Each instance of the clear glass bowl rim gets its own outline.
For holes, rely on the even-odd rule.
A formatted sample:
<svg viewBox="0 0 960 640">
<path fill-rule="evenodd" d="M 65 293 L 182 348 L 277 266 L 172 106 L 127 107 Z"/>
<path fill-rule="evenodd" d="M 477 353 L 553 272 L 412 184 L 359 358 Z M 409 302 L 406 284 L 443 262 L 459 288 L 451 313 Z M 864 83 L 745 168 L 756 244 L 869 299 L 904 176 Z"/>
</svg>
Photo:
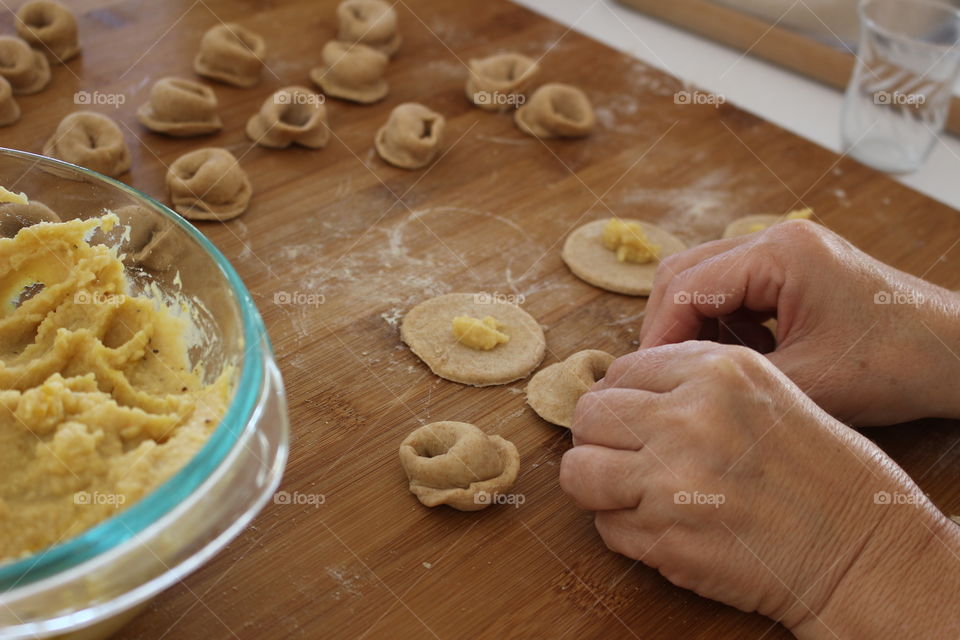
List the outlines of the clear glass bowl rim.
<svg viewBox="0 0 960 640">
<path fill-rule="evenodd" d="M 255 408 L 263 381 L 264 361 L 260 345 L 270 346 L 265 328 L 254 303 L 239 275 L 220 251 L 195 227 L 165 205 L 140 191 L 109 177 L 76 165 L 28 152 L 0 147 L 0 158 L 12 158 L 82 174 L 88 180 L 101 183 L 124 192 L 164 215 L 196 241 L 212 258 L 226 280 L 238 303 L 243 326 L 244 354 L 241 370 L 226 414 L 203 447 L 187 464 L 163 484 L 124 511 L 70 539 L 8 564 L 0 564 L 0 592 L 8 591 L 74 567 L 125 542 L 168 513 L 205 481 L 220 464 L 237 441 Z M 4 185 L 15 191 L 15 186 Z"/>
</svg>

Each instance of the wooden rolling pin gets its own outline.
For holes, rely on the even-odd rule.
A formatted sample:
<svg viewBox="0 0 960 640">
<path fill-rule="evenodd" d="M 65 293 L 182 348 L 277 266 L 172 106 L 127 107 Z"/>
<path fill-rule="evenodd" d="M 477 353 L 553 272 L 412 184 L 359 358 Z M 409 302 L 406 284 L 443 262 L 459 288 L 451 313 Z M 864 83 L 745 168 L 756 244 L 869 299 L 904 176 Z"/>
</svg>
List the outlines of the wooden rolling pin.
<svg viewBox="0 0 960 640">
<path fill-rule="evenodd" d="M 845 89 L 856 62 L 853 55 L 790 30 L 707 0 L 618 0 L 623 4 L 637 9 L 648 15 L 709 38 L 742 52 L 751 54 L 841 90 Z M 947 131 L 960 135 L 960 98 L 953 97 L 946 125 Z"/>
</svg>

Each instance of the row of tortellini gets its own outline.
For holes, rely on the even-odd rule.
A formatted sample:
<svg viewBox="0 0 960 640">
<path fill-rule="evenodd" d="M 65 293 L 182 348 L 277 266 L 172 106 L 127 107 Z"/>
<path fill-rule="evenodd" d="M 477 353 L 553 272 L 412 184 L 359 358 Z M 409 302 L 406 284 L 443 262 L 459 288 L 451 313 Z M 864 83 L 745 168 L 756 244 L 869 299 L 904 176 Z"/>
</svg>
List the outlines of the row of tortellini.
<svg viewBox="0 0 960 640">
<path fill-rule="evenodd" d="M 596 122 L 589 100 L 578 88 L 556 83 L 546 84 L 535 91 L 527 103 L 524 92 L 539 69 L 536 61 L 510 52 L 471 62 L 466 88 L 468 98 L 479 107 L 493 112 L 516 106 L 515 121 L 523 132 L 540 137 L 577 137 L 589 134 Z M 402 43 L 394 8 L 382 0 L 345 0 L 338 6 L 338 39 L 327 43 L 321 51 L 321 65 L 311 71 L 310 79 L 328 95 L 362 104 L 382 100 L 390 89 L 383 76 L 389 60 Z M 182 156 L 168 169 L 167 184 L 175 209 L 187 218 L 226 220 L 245 211 L 252 192 L 248 178 L 233 155 L 225 149 L 204 148 Z M 256 144 L 279 149 L 295 144 L 309 148 L 323 148 L 331 138 L 323 96 L 301 86 L 289 86 L 274 92 L 247 122 L 246 133 Z M 154 83 L 148 101 L 137 110 L 138 121 L 149 130 L 179 138 L 214 133 L 223 128 L 214 91 L 200 82 L 168 76 Z M 116 177 L 130 169 L 130 154 L 119 126 L 106 115 L 83 111 L 66 116 L 44 148 L 44 153 Z M 239 24 L 218 24 L 204 34 L 193 65 L 199 76 L 240 87 L 253 87 L 259 83 L 267 50 L 264 38 Z M 430 164 L 440 151 L 445 118 L 417 102 L 398 105 L 374 137 L 375 149 L 384 160 L 400 168 L 415 169 Z M 61 63 L 78 53 L 76 21 L 67 9 L 52 0 L 32 0 L 18 12 L 18 24 L 52 27 L 33 40 Z M 36 78 L 24 73 L 8 93 L 26 93 L 49 81 L 49 66 L 44 67 L 45 57 L 36 52 L 31 54 Z M 0 126 L 5 116 L 4 86 L 0 81 Z"/>
<path fill-rule="evenodd" d="M 337 9 L 339 24 L 338 40 L 328 43 L 323 52 L 323 66 L 314 70 L 310 76 L 330 94 L 360 102 L 372 102 L 384 98 L 388 87 L 381 77 L 389 56 L 396 52 L 401 41 L 394 9 L 381 0 L 344 0 Z M 182 155 L 168 169 L 166 182 L 174 208 L 187 218 L 227 220 L 247 210 L 252 190 L 249 179 L 234 156 L 226 149 L 207 147 Z M 295 144 L 311 148 L 324 147 L 330 138 L 323 98 L 306 88 L 294 86 L 277 90 L 247 122 L 246 133 L 258 144 L 279 149 Z M 148 101 L 137 110 L 138 121 L 149 130 L 179 138 L 215 133 L 223 128 L 214 91 L 201 83 L 185 78 L 165 77 L 153 84 Z M 65 117 L 45 145 L 43 153 L 117 178 L 131 167 L 131 155 L 119 125 L 107 115 L 81 110 Z M 218 24 L 205 33 L 192 66 L 200 76 L 239 87 L 253 87 L 259 83 L 267 48 L 262 36 L 238 24 Z M 0 55 L 12 62 L 0 77 L 0 126 L 14 123 L 21 113 L 12 95 L 38 92 L 50 82 L 48 59 L 21 39 L 0 37 Z M 53 0 L 31 0 L 17 14 L 18 30 L 38 34 L 29 41 L 58 62 L 64 62 L 79 53 L 76 19 L 67 8 Z"/>
<path fill-rule="evenodd" d="M 3 63 L 0 67 L 0 127 L 11 125 L 20 119 L 21 110 L 14 96 L 35 94 L 46 88 L 51 80 L 51 65 L 61 64 L 75 57 L 80 52 L 76 19 L 69 9 L 55 0 L 30 0 L 21 6 L 14 19 L 17 36 L 0 36 L 0 59 Z"/>
<path fill-rule="evenodd" d="M 69 9 L 54 0 L 30 0 L 15 14 L 18 37 L 0 37 L 0 55 L 5 63 L 0 68 L 0 126 L 14 124 L 22 113 L 13 95 L 38 93 L 50 83 L 50 63 L 63 63 L 79 54 L 78 22 Z M 168 169 L 166 181 L 174 208 L 188 218 L 227 220 L 246 210 L 253 190 L 248 177 L 230 151 L 213 147 L 200 149 L 179 157 Z M 131 167 L 131 154 L 118 124 L 108 116 L 88 110 L 67 115 L 44 146 L 43 153 L 117 178 Z M 211 88 L 189 79 L 170 77 L 158 80 L 151 89 L 149 101 L 137 110 L 138 121 L 150 130 L 173 136 L 184 137 L 215 133 L 223 128 L 216 97 Z M 259 144 L 272 147 L 284 147 L 295 144 L 318 149 L 330 139 L 322 99 L 303 87 L 288 87 L 274 93 L 248 122 L 247 134 Z M 205 32 L 193 67 L 199 75 L 240 87 L 254 87 L 260 80 L 266 48 L 263 38 L 238 24 L 220 24 Z M 379 57 L 392 54 L 401 44 L 394 10 L 379 0 L 345 0 L 338 9 L 340 39 L 366 49 L 369 44 Z M 331 92 L 337 92 L 339 76 L 334 72 Z M 313 77 L 324 78 L 323 69 L 317 69 Z M 339 70 L 349 78 L 349 68 Z M 326 59 L 336 50 L 329 48 Z"/>
</svg>

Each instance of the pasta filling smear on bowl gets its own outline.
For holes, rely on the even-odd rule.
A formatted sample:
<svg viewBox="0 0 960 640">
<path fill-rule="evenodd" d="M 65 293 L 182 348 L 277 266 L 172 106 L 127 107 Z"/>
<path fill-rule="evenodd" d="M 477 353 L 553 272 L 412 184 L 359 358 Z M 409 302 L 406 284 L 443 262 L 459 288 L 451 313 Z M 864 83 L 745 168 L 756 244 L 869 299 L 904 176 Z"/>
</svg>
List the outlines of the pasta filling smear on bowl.
<svg viewBox="0 0 960 640">
<path fill-rule="evenodd" d="M 133 293 L 117 248 L 91 241 L 96 234 L 108 234 L 119 224 L 116 215 L 106 214 L 98 218 L 39 223 L 23 227 L 11 238 L 0 238 L 0 512 L 0 563 L 13 560 L 69 539 L 136 502 L 173 475 L 201 449 L 225 413 L 230 400 L 230 371 L 225 371 L 207 385 L 202 366 L 190 366 L 188 351 L 191 325 L 187 303 L 169 304 L 153 293 Z M 0 202 L 24 203 L 24 197 L 0 188 Z"/>
</svg>

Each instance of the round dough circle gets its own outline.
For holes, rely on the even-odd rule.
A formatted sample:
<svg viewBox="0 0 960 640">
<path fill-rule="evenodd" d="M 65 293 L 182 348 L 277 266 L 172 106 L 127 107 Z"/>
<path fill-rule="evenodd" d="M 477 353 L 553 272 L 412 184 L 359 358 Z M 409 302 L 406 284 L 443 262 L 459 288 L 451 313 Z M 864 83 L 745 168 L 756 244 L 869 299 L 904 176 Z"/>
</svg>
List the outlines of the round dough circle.
<svg viewBox="0 0 960 640">
<path fill-rule="evenodd" d="M 417 305 L 406 314 L 401 323 L 401 338 L 420 359 L 438 376 L 456 382 L 480 387 L 508 383 L 528 376 L 542 361 L 545 351 L 545 338 L 541 327 L 531 315 L 516 305 L 495 299 L 492 295 L 481 293 L 452 293 L 429 299 Z M 457 341 L 451 329 L 453 317 L 467 315 L 480 318 L 490 315 L 503 325 L 502 329 L 511 339 L 489 351 L 471 349 Z"/>
<path fill-rule="evenodd" d="M 531 379 L 526 388 L 526 399 L 531 408 L 543 419 L 553 424 L 569 428 L 572 422 L 577 402 L 582 395 L 588 391 L 593 384 L 603 377 L 615 357 L 603 351 L 597 350 L 585 350 L 573 354 L 565 360 L 548 366 L 536 373 Z"/>
<path fill-rule="evenodd" d="M 640 224 L 649 241 L 660 248 L 658 258 L 649 263 L 642 264 L 618 261 L 615 252 L 606 249 L 602 242 L 602 235 L 607 219 L 590 222 L 574 230 L 566 239 L 561 254 L 563 260 L 574 274 L 591 285 L 617 293 L 636 296 L 647 296 L 651 291 L 655 272 L 660 259 L 686 249 L 686 245 L 678 238 L 666 230 L 642 221 L 623 218 L 623 222 Z"/>
<path fill-rule="evenodd" d="M 755 214 L 738 218 L 727 225 L 724 231 L 722 238 L 728 238 L 746 235 L 752 232 L 751 227 L 757 224 L 762 224 L 769 227 L 786 219 L 784 216 L 773 214 Z"/>
</svg>

